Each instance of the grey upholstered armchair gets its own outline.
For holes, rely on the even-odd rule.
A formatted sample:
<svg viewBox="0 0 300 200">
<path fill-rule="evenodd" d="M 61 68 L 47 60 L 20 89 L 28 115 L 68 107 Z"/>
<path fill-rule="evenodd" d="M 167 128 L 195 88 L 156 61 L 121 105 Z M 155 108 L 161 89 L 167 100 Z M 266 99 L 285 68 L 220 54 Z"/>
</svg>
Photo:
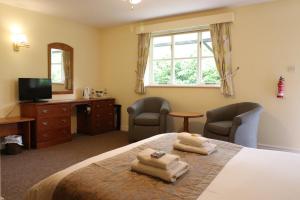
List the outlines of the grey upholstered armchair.
<svg viewBox="0 0 300 200">
<path fill-rule="evenodd" d="M 245 102 L 229 105 L 213 110 L 207 112 L 207 121 L 204 127 L 204 136 L 209 138 L 221 140 L 242 145 L 243 146 L 255 148 L 257 147 L 257 131 L 259 123 L 260 115 L 262 108 L 258 103 Z"/>
<path fill-rule="evenodd" d="M 170 110 L 169 103 L 165 100 L 159 97 L 150 97 L 142 99 L 137 101 L 127 109 L 129 116 L 129 142 L 135 142 L 152 136 L 158 134 L 166 132 L 167 126 L 167 116 Z"/>
</svg>

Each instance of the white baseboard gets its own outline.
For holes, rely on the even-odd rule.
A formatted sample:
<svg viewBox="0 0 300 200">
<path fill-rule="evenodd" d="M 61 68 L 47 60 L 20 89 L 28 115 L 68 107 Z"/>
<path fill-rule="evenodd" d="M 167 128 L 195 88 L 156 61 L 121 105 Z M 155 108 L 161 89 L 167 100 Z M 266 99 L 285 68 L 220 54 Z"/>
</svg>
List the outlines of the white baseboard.
<svg viewBox="0 0 300 200">
<path fill-rule="evenodd" d="M 283 151 L 287 152 L 300 153 L 300 149 L 294 148 L 285 147 L 281 146 L 273 145 L 262 144 L 258 144 L 258 148 L 261 149 L 266 149 L 270 150 Z"/>
<path fill-rule="evenodd" d="M 128 126 L 126 125 L 122 125 L 121 127 L 121 131 L 128 131 Z"/>
</svg>

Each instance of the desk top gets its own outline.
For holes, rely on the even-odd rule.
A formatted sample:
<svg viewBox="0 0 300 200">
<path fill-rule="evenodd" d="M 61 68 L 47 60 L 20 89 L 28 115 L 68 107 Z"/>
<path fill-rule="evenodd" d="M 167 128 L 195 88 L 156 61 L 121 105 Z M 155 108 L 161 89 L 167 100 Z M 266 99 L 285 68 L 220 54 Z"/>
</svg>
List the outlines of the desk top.
<svg viewBox="0 0 300 200">
<path fill-rule="evenodd" d="M 27 122 L 34 121 L 36 120 L 34 118 L 18 117 L 11 117 L 7 118 L 0 118 L 0 125 L 11 124 L 23 122 Z"/>
<path fill-rule="evenodd" d="M 192 118 L 203 117 L 204 115 L 200 113 L 192 112 L 170 112 L 169 115 L 175 117 L 185 117 Z"/>
<path fill-rule="evenodd" d="M 56 104 L 69 103 L 73 104 L 77 105 L 75 104 L 80 104 L 89 103 L 95 101 L 108 100 L 112 100 L 115 98 L 107 97 L 103 97 L 101 98 L 94 98 L 86 99 L 82 98 L 78 99 L 74 99 L 58 100 L 51 100 L 43 102 L 21 102 L 21 104 L 28 104 L 45 105 Z"/>
</svg>

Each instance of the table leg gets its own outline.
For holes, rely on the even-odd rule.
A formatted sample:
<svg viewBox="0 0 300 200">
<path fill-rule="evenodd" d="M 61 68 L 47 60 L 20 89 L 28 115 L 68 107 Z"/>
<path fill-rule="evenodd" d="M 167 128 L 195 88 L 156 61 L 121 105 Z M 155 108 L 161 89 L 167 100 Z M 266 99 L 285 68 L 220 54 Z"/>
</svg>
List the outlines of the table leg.
<svg viewBox="0 0 300 200">
<path fill-rule="evenodd" d="M 27 147 L 30 151 L 31 147 L 31 122 L 28 122 L 27 124 L 28 128 L 27 126 L 28 133 L 28 137 L 27 141 L 28 143 L 28 147 Z"/>
<path fill-rule="evenodd" d="M 183 131 L 185 132 L 189 132 L 189 118 L 188 117 L 184 117 L 184 127 Z"/>
<path fill-rule="evenodd" d="M 25 122 L 21 123 L 23 136 L 23 140 L 25 148 L 30 149 L 31 147 L 31 122 Z"/>
</svg>

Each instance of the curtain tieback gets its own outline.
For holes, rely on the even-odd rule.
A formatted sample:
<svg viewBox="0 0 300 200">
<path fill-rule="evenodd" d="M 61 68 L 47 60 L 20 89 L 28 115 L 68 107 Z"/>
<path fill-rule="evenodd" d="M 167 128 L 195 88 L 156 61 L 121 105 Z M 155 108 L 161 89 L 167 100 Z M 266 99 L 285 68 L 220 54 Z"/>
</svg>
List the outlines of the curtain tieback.
<svg viewBox="0 0 300 200">
<path fill-rule="evenodd" d="M 237 71 L 241 70 L 240 69 L 240 67 L 238 67 L 230 73 L 229 72 L 225 74 L 225 76 L 219 80 L 223 81 L 225 80 L 229 77 L 234 77 L 232 76 L 236 75 Z"/>
</svg>

